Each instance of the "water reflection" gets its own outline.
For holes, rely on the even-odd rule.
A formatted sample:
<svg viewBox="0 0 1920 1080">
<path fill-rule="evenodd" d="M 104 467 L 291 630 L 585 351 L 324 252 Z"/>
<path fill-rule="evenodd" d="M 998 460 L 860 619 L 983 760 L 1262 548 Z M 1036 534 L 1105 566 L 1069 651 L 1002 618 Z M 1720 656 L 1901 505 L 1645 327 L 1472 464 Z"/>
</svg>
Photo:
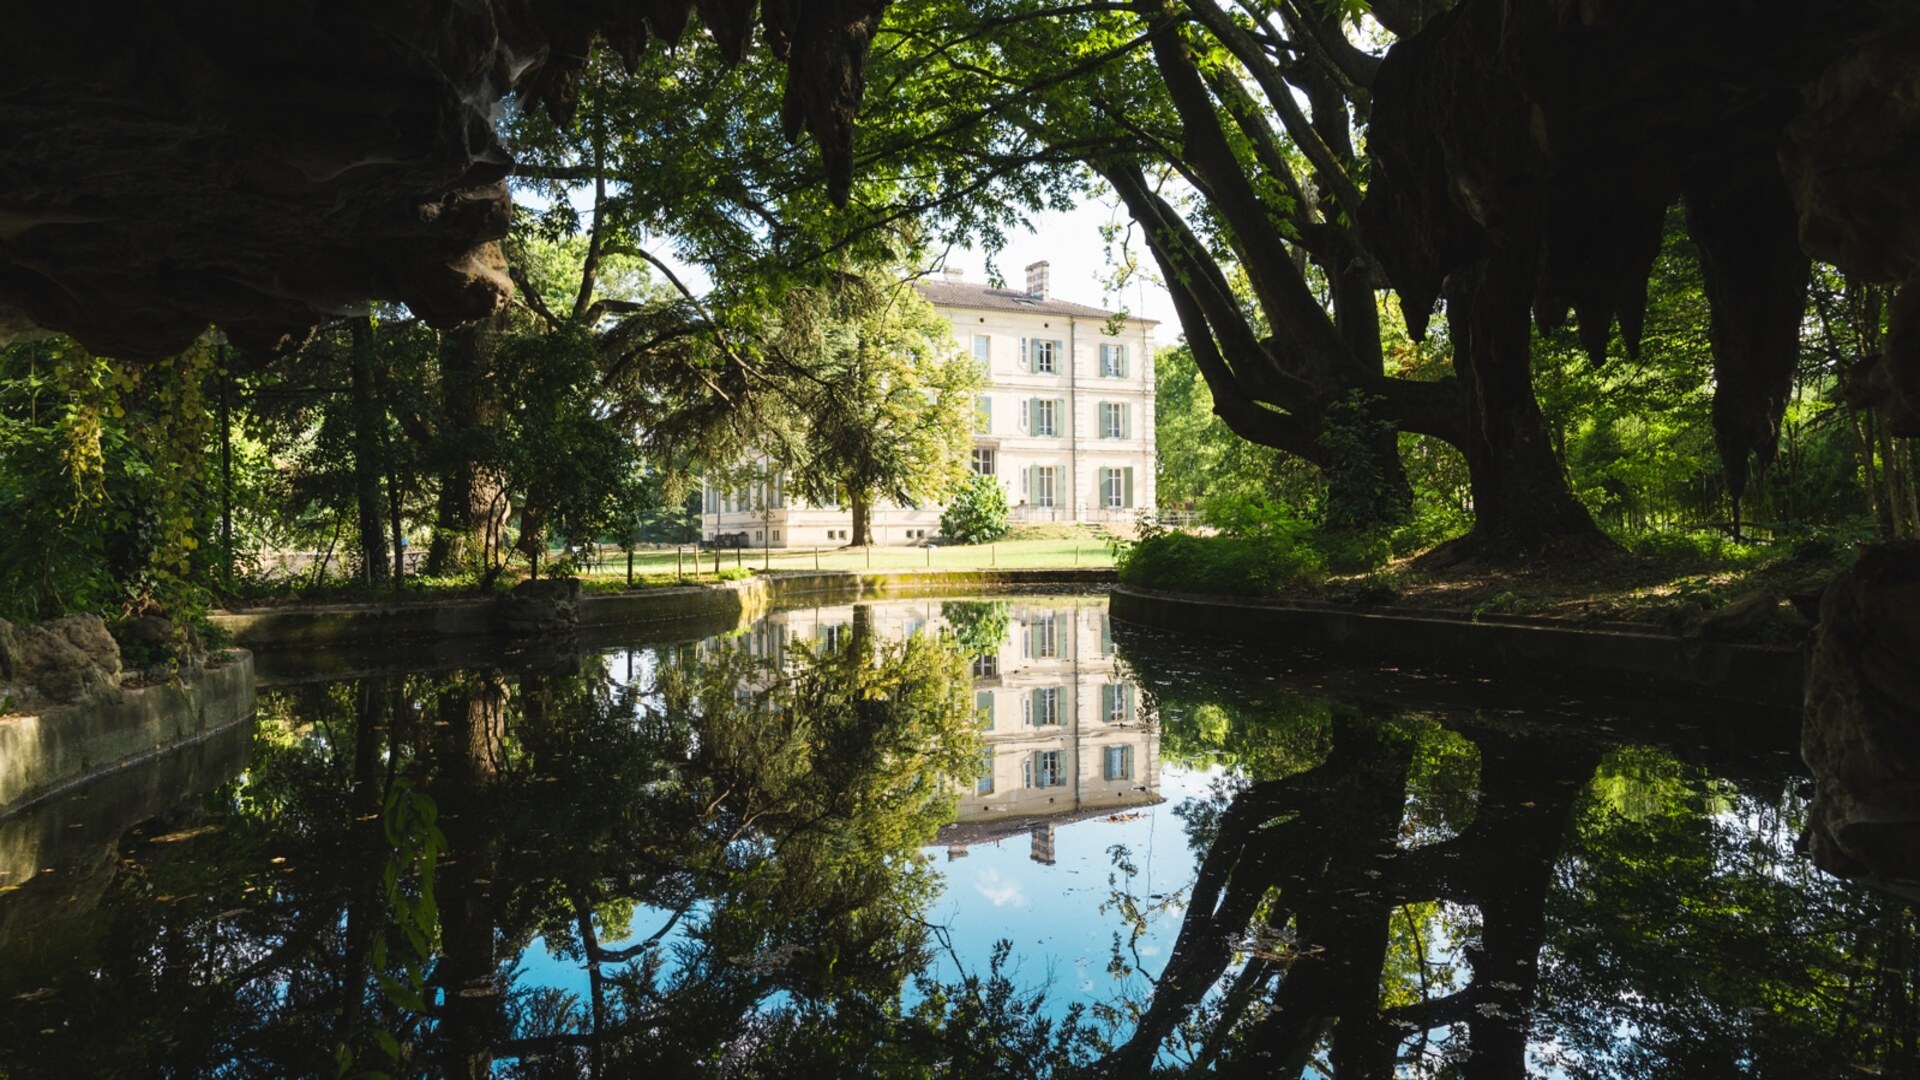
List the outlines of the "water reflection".
<svg viewBox="0 0 1920 1080">
<path fill-rule="evenodd" d="M 101 791 L 0 831 L 37 837 L 32 880 L 0 885 L 0 1074 L 11 1076 L 619 1076 L 1176 1075 L 1517 1077 L 1914 1075 L 1920 1035 L 1920 954 L 1911 906 L 1817 874 L 1790 847 L 1806 811 L 1800 775 L 1748 715 L 1734 745 L 1712 745 L 1711 714 L 1635 704 L 1541 700 L 1486 686 L 1355 676 L 1112 629 L 1097 599 L 920 600 L 784 611 L 731 638 L 496 669 L 344 681 L 263 695 L 253 744 L 120 799 Z"/>
</svg>

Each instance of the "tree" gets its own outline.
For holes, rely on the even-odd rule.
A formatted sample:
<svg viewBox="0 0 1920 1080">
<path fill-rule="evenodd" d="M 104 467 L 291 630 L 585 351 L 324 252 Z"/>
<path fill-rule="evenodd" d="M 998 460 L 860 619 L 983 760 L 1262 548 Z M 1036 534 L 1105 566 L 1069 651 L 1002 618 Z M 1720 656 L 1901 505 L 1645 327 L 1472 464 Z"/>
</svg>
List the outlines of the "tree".
<svg viewBox="0 0 1920 1080">
<path fill-rule="evenodd" d="M 851 544 L 872 544 L 871 508 L 882 497 L 907 506 L 944 499 L 965 481 L 975 406 L 974 393 L 983 379 L 977 364 L 954 344 L 949 326 L 908 283 L 848 275 L 821 289 L 799 288 L 790 294 L 768 351 L 788 367 L 808 373 L 793 405 L 804 419 L 805 446 L 787 459 L 800 494 L 818 503 L 844 498 L 852 510 Z"/>
<path fill-rule="evenodd" d="M 996 477 L 983 474 L 973 474 L 950 499 L 943 510 L 940 525 L 941 534 L 963 544 L 991 543 L 1007 533 L 1009 511 L 1005 489 Z"/>
</svg>

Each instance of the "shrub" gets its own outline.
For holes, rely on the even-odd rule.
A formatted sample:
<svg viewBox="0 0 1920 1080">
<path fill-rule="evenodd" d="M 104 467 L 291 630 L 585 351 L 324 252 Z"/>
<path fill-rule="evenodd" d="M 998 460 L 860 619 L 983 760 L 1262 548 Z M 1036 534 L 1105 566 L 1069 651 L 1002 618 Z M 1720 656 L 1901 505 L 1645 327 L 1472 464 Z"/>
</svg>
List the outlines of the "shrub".
<svg viewBox="0 0 1920 1080">
<path fill-rule="evenodd" d="M 974 473 L 947 505 L 940 520 L 940 528 L 943 536 L 963 544 L 977 544 L 993 542 L 1005 535 L 1008 529 L 1008 506 L 1004 489 L 995 477 Z"/>
<path fill-rule="evenodd" d="M 1124 583 L 1155 588 L 1234 595 L 1273 595 L 1292 585 L 1315 582 L 1322 578 L 1324 567 L 1319 551 L 1298 537 L 1221 535 L 1202 537 L 1176 532 L 1150 531 L 1118 551 L 1119 578 Z"/>
</svg>

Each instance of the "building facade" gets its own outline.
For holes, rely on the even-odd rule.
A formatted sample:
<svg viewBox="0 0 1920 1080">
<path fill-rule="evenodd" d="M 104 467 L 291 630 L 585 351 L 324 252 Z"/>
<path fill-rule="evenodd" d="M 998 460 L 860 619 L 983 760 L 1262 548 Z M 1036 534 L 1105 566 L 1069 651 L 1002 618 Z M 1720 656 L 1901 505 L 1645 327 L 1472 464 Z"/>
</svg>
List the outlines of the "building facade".
<svg viewBox="0 0 1920 1080">
<path fill-rule="evenodd" d="M 988 384 L 978 397 L 971 461 L 974 471 L 996 477 L 1006 491 L 1012 522 L 1130 523 L 1155 501 L 1153 322 L 1051 297 L 1047 262 L 1029 265 L 1025 291 L 965 282 L 955 271 L 919 286 L 923 295 L 952 325 L 956 341 L 983 365 Z M 787 494 L 776 477 L 732 491 L 709 484 L 703 494 L 703 535 L 758 547 L 834 546 L 850 542 L 851 512 L 836 506 L 809 506 Z M 911 508 L 880 502 L 873 511 L 874 541 L 883 544 L 917 544 L 938 535 L 940 506 Z"/>
</svg>

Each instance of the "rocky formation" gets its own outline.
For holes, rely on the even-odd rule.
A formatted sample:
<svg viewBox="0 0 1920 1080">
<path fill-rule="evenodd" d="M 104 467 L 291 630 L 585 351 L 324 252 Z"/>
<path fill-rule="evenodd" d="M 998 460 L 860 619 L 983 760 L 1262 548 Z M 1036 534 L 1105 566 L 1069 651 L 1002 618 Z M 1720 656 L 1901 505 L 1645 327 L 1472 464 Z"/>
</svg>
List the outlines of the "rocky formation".
<svg viewBox="0 0 1920 1080">
<path fill-rule="evenodd" d="M 495 623 L 508 634 L 518 636 L 572 634 L 579 626 L 578 604 L 582 589 L 578 578 L 550 578 L 523 582 L 496 600 Z"/>
<path fill-rule="evenodd" d="M 503 306 L 511 291 L 496 245 L 509 220 L 505 179 L 514 164 L 493 133 L 492 112 L 510 91 L 564 116 L 571 110 L 596 35 L 631 63 L 652 40 L 679 41 L 696 11 L 718 49 L 739 59 L 757 22 L 767 47 L 788 66 L 783 112 L 789 138 L 810 132 L 826 159 L 832 194 L 844 199 L 851 175 L 851 131 L 869 40 L 885 0 L 487 0 L 453 4 L 419 0 L 342 0 L 325 4 L 254 4 L 217 0 L 130 6 L 99 0 L 78 0 L 10 10 L 0 63 L 0 340 L 52 330 L 67 333 L 95 352 L 136 359 L 176 353 L 214 322 L 248 351 L 300 343 L 321 317 L 378 299 L 402 301 L 430 323 L 445 327 L 484 317 Z"/>
<path fill-rule="evenodd" d="M 1807 716 L 1802 736 L 1802 755 L 1818 778 L 1805 841 L 1812 857 L 1823 868 L 1842 875 L 1872 874 L 1920 898 L 1920 662 L 1920 542 L 1875 546 L 1830 586 L 1823 600 L 1807 699 Z"/>
<path fill-rule="evenodd" d="M 1440 295 L 1471 310 L 1470 335 L 1456 337 L 1456 364 L 1481 387 L 1513 389 L 1523 377 L 1527 318 L 1552 328 L 1571 314 L 1597 362 L 1616 322 L 1630 351 L 1638 347 L 1648 274 L 1668 207 L 1683 201 L 1712 310 L 1716 440 L 1737 500 L 1751 466 L 1772 458 L 1796 353 L 1810 257 L 1829 260 L 1851 276 L 1900 284 L 1884 354 L 1865 358 L 1849 389 L 1855 404 L 1878 407 L 1898 433 L 1920 436 L 1920 5 L 1910 0 L 1801 0 L 1707 3 L 1702 0 L 1465 0 L 1392 49 L 1377 76 L 1369 142 L 1376 171 L 1362 217 L 1369 242 L 1400 296 L 1410 329 L 1421 334 Z M 1824 595 L 1802 747 L 1818 783 L 1809 848 L 1823 867 L 1920 886 L 1920 544 L 1875 547 Z M 1484 406 L 1476 419 L 1492 428 L 1510 399 Z"/>
<path fill-rule="evenodd" d="M 40 625 L 16 625 L 0 619 L 0 714 L 20 711 L 45 703 L 72 703 L 116 689 L 121 668 L 119 649 L 99 616 L 77 614 Z"/>
</svg>

